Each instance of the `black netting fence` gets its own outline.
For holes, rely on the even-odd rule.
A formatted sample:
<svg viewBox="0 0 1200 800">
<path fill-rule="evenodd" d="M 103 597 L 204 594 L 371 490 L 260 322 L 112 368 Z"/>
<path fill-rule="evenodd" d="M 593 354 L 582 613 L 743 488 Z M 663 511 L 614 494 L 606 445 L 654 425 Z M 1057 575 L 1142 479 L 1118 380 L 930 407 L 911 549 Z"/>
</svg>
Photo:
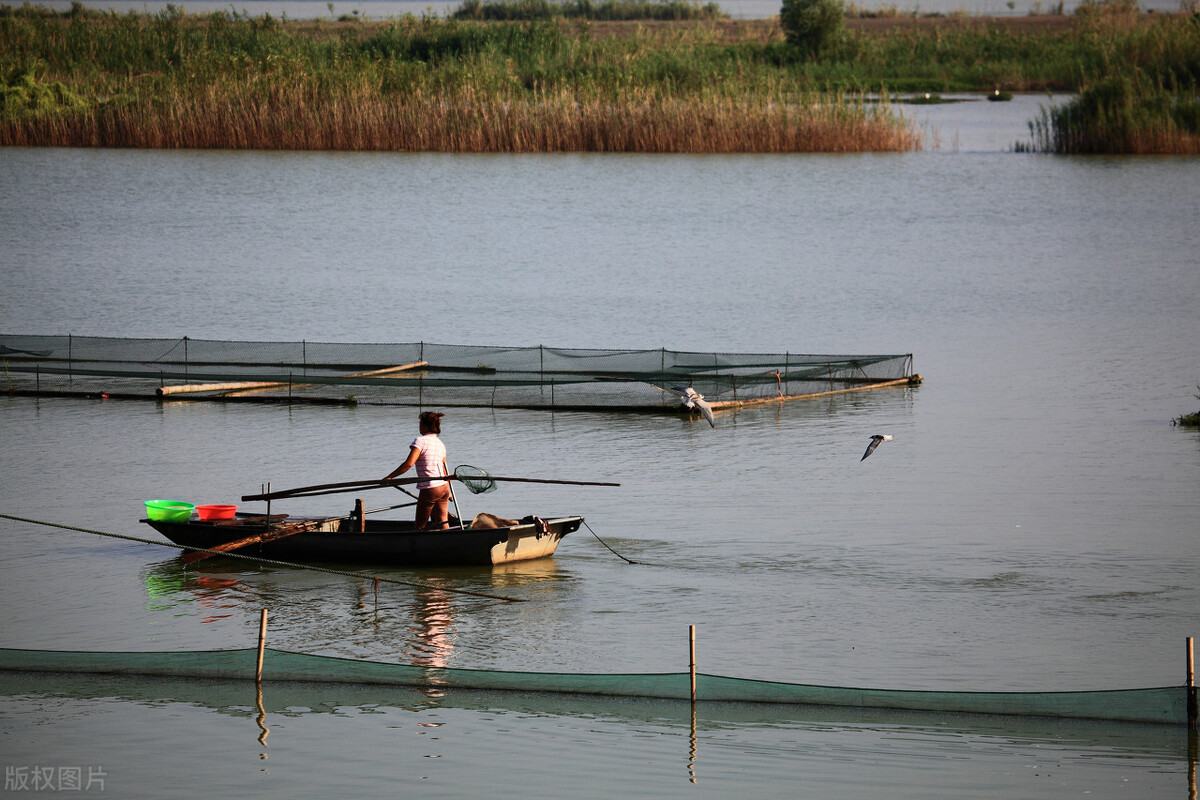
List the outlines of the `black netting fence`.
<svg viewBox="0 0 1200 800">
<path fill-rule="evenodd" d="M 8 392 L 104 391 L 191 399 L 210 398 L 324 399 L 386 404 L 528 408 L 635 410 L 674 409 L 680 405 L 672 387 L 691 386 L 716 407 L 916 383 L 911 354 L 834 355 L 692 352 L 665 349 L 633 350 L 471 346 L 430 343 L 363 343 L 222 341 L 190 338 L 164 339 L 0 334 L 0 358 Z"/>
</svg>

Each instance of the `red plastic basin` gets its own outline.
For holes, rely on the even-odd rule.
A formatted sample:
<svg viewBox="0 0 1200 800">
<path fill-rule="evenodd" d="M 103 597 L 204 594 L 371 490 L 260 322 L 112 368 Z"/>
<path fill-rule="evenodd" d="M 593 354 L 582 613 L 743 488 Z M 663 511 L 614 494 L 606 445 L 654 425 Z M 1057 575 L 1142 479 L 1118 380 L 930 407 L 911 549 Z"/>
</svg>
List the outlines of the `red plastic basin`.
<svg viewBox="0 0 1200 800">
<path fill-rule="evenodd" d="M 195 508 L 201 521 L 207 521 L 233 518 L 238 507 L 235 505 L 221 505 L 200 505 Z"/>
</svg>

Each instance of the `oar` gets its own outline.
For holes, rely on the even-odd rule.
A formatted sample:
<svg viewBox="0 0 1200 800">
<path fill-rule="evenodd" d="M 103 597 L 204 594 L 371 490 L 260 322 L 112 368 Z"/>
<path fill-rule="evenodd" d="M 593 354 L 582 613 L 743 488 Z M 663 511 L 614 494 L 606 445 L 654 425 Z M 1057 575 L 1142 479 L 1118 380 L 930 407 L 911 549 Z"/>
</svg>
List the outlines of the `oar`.
<svg viewBox="0 0 1200 800">
<path fill-rule="evenodd" d="M 344 520 L 354 516 L 354 513 L 337 517 L 326 517 L 304 520 L 268 529 L 261 533 L 241 539 L 216 545 L 203 551 L 189 551 L 180 556 L 184 563 L 189 564 L 219 554 L 239 549 L 254 544 L 264 543 L 313 530 L 328 522 Z M 375 513 L 411 505 L 411 502 L 368 511 L 363 513 Z"/>
<path fill-rule="evenodd" d="M 438 479 L 426 477 L 412 477 L 387 480 L 356 481 L 308 486 L 253 495 L 242 496 L 242 501 L 256 501 L 303 497 L 340 493 L 396 486 Z M 481 480 L 588 486 L 620 486 L 620 483 L 609 482 L 490 476 L 483 477 L 463 476 L 452 474 L 441 478 L 445 480 Z"/>
</svg>

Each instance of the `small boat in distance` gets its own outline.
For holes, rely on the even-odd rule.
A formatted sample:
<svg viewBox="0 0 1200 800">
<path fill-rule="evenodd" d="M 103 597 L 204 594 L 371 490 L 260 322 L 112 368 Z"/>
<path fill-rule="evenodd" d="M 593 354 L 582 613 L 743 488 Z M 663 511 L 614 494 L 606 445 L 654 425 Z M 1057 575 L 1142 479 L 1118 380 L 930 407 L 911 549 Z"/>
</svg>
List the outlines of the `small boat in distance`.
<svg viewBox="0 0 1200 800">
<path fill-rule="evenodd" d="M 581 528 L 583 516 L 527 517 L 520 520 L 501 519 L 485 514 L 478 515 L 468 526 L 460 528 L 458 519 L 452 516 L 448 530 L 415 530 L 413 520 L 366 519 L 355 515 L 332 517 L 296 517 L 280 514 L 238 513 L 231 519 L 201 521 L 196 515 L 186 520 L 141 519 L 172 542 L 183 547 L 211 549 L 253 537 L 261 537 L 263 541 L 240 546 L 230 552 L 280 561 L 329 562 L 398 566 L 484 566 L 536 559 L 553 555 L 563 537 Z"/>
</svg>

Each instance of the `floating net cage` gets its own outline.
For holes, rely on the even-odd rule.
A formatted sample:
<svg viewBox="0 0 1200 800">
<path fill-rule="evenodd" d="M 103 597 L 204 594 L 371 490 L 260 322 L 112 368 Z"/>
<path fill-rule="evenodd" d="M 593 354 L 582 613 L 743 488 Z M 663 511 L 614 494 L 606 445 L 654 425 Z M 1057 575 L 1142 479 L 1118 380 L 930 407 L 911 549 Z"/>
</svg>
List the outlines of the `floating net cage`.
<svg viewBox="0 0 1200 800">
<path fill-rule="evenodd" d="M 0 334 L 0 357 L 8 392 L 51 394 L 65 392 L 200 399 L 345 402 L 454 407 L 486 407 L 576 410 L 650 411 L 678 410 L 680 402 L 670 388 L 692 386 L 716 409 L 918 383 L 911 354 L 828 355 L 689 352 L 664 349 L 632 350 L 467 346 L 423 342 L 398 344 L 222 341 L 189 338 L 163 339 Z"/>
<path fill-rule="evenodd" d="M 785 683 L 696 674 L 697 701 L 750 702 L 850 708 L 1071 718 L 1180 725 L 1189 724 L 1189 686 L 1099 691 L 1045 692 L 931 691 L 852 688 Z M 602 674 L 499 671 L 395 664 L 304 654 L 265 648 L 261 677 L 263 683 L 312 682 L 450 689 L 471 689 L 690 700 L 690 673 Z M 257 648 L 191 652 L 97 652 L 0 649 L 0 671 L 127 675 L 255 681 L 257 670 Z"/>
</svg>

